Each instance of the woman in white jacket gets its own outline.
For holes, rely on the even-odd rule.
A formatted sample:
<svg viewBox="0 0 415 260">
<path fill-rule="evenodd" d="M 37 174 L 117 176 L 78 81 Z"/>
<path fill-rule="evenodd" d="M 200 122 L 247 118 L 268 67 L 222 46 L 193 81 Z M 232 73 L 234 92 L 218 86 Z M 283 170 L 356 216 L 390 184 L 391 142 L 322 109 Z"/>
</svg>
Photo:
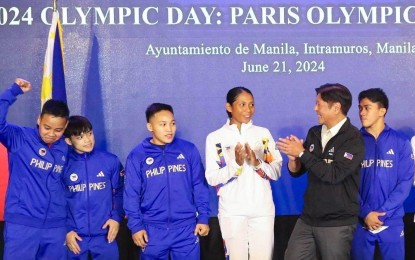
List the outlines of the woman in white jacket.
<svg viewBox="0 0 415 260">
<path fill-rule="evenodd" d="M 270 180 L 277 180 L 281 175 L 282 158 L 279 152 L 275 147 L 275 142 L 268 129 L 253 125 L 251 120 L 255 110 L 254 99 L 250 90 L 243 87 L 236 87 L 228 91 L 226 109 L 229 118 L 224 126 L 208 135 L 206 141 L 206 178 L 208 183 L 217 188 L 219 199 L 219 221 L 222 234 L 230 259 L 242 260 L 247 259 L 267 260 L 272 258 L 274 239 L 274 227 L 275 207 L 273 201 Z"/>
</svg>

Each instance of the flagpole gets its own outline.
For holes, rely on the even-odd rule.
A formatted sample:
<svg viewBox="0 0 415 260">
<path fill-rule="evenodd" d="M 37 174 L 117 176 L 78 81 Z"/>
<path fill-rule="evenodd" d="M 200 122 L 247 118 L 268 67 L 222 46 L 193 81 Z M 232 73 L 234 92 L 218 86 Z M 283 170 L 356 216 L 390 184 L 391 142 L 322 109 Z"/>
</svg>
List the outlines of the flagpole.
<svg viewBox="0 0 415 260">
<path fill-rule="evenodd" d="M 56 12 L 57 10 L 57 0 L 53 0 L 53 11 Z"/>
</svg>

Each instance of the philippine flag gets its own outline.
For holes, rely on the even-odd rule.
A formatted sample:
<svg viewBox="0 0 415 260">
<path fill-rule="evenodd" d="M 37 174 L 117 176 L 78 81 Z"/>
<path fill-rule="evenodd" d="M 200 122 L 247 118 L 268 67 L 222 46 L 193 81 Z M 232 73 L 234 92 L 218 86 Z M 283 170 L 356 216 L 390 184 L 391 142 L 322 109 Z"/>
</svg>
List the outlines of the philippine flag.
<svg viewBox="0 0 415 260">
<path fill-rule="evenodd" d="M 45 56 L 43 72 L 43 76 L 41 92 L 41 102 L 42 106 L 47 100 L 52 99 L 60 100 L 66 102 L 67 102 L 66 89 L 65 85 L 64 64 L 63 42 L 62 31 L 62 27 L 59 18 L 59 13 L 54 10 L 51 26 L 49 31 L 48 42 Z"/>
<path fill-rule="evenodd" d="M 344 157 L 350 160 L 354 159 L 353 158 L 353 154 L 346 152 L 345 151 Z"/>
</svg>

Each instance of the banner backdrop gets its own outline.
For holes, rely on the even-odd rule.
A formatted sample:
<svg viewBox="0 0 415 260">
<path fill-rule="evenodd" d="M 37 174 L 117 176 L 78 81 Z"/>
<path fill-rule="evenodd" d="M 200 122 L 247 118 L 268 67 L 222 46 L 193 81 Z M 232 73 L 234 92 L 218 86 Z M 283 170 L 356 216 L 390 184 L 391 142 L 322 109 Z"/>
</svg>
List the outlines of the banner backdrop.
<svg viewBox="0 0 415 260">
<path fill-rule="evenodd" d="M 174 106 L 179 136 L 195 143 L 204 158 L 205 140 L 208 133 L 222 126 L 226 122 L 225 95 L 230 88 L 241 85 L 252 90 L 256 104 L 255 124 L 269 128 L 275 139 L 292 134 L 305 137 L 308 129 L 318 121 L 313 110 L 315 99 L 315 88 L 325 83 L 341 83 L 349 87 L 355 99 L 349 114 L 352 122 L 359 127 L 357 95 L 361 90 L 373 87 L 384 88 L 390 99 L 390 107 L 386 119 L 389 125 L 403 132 L 409 138 L 414 135 L 415 120 L 413 107 L 415 68 L 415 4 L 411 1 L 303 1 L 298 0 L 282 1 L 158 1 L 58 0 L 58 9 L 64 32 L 66 87 L 71 114 L 83 114 L 90 118 L 94 126 L 98 145 L 116 154 L 124 161 L 132 148 L 148 135 L 144 112 L 151 102 L 165 102 Z M 33 126 L 38 115 L 43 61 L 48 31 L 52 14 L 51 1 L 1 0 L 0 7 L 0 87 L 5 90 L 18 76 L 29 80 L 34 87 L 33 91 L 20 97 L 10 111 L 8 121 L 22 125 Z M 281 179 L 272 184 L 277 215 L 300 214 L 302 206 L 302 197 L 306 183 L 306 178 L 292 179 L 284 166 Z M 212 188 L 212 215 L 217 215 L 217 198 Z M 407 204 L 407 211 L 415 211 L 412 195 Z"/>
</svg>

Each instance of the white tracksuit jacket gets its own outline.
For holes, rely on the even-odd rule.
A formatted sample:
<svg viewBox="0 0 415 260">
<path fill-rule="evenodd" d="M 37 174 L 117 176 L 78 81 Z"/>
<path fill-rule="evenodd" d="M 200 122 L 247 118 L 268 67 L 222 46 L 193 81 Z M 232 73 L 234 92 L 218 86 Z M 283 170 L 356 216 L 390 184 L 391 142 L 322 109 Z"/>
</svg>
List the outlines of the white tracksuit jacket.
<svg viewBox="0 0 415 260">
<path fill-rule="evenodd" d="M 241 125 L 241 132 L 235 124 L 229 125 L 229 119 L 224 126 L 208 135 L 206 141 L 206 178 L 208 183 L 212 186 L 216 186 L 218 190 L 219 202 L 219 216 L 246 216 L 250 217 L 269 216 L 275 216 L 275 207 L 273 201 L 270 180 L 277 180 L 281 174 L 282 158 L 280 153 L 276 149 L 274 140 L 268 129 L 253 125 L 251 120 L 249 123 Z M 261 162 L 257 169 L 245 162 L 241 167 L 235 162 L 235 154 L 234 150 L 238 142 L 242 144 L 248 143 L 255 152 L 257 157 Z"/>
</svg>

